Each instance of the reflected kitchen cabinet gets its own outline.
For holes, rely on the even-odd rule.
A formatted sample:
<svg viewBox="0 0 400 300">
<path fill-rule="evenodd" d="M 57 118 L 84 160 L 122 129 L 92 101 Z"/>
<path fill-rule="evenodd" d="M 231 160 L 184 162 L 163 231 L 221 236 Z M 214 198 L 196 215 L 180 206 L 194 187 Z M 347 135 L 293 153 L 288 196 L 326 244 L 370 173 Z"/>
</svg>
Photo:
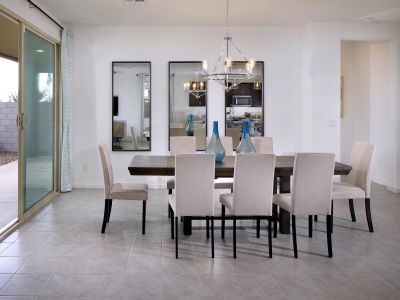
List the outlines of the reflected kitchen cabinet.
<svg viewBox="0 0 400 300">
<path fill-rule="evenodd" d="M 112 67 L 112 151 L 151 151 L 151 62 L 113 62 Z"/>
</svg>

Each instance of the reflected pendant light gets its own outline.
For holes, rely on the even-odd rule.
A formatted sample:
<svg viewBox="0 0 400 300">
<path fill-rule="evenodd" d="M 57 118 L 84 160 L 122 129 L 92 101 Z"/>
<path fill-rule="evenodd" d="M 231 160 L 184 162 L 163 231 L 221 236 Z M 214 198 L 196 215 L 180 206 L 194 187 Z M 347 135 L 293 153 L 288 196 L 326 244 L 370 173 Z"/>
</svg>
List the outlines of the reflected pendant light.
<svg viewBox="0 0 400 300">
<path fill-rule="evenodd" d="M 224 88 L 226 92 L 237 87 L 241 83 L 255 78 L 254 72 L 255 62 L 253 59 L 248 60 L 242 52 L 234 43 L 229 31 L 229 0 L 226 1 L 226 32 L 222 49 L 215 64 L 210 71 L 207 60 L 203 60 L 202 65 L 202 71 L 201 80 L 212 80 L 220 84 Z M 230 54 L 230 49 L 234 49 L 240 61 L 245 61 L 245 70 L 233 67 L 233 58 Z"/>
</svg>

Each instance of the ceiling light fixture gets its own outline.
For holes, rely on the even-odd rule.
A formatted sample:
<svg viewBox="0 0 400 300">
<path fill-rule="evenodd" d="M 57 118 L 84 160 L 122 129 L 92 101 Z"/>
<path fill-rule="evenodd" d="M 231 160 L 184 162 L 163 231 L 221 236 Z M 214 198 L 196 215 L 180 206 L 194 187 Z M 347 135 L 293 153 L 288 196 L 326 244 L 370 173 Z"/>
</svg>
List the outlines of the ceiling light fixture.
<svg viewBox="0 0 400 300">
<path fill-rule="evenodd" d="M 203 96 L 206 94 L 205 82 L 200 79 L 201 77 L 201 72 L 199 71 L 198 70 L 195 74 L 195 79 L 184 83 L 184 91 L 192 95 L 198 100 Z"/>
<path fill-rule="evenodd" d="M 229 0 L 227 0 L 226 5 L 226 34 L 225 34 L 223 47 L 220 53 L 216 63 L 210 72 L 207 60 L 203 60 L 202 65 L 202 71 L 201 80 L 213 80 L 223 86 L 226 92 L 237 87 L 240 83 L 255 78 L 253 71 L 255 66 L 255 61 L 252 59 L 248 60 L 242 52 L 234 43 L 229 31 Z M 230 48 L 235 49 L 240 58 L 239 61 L 245 61 L 245 69 L 234 67 L 234 62 L 229 52 Z"/>
</svg>

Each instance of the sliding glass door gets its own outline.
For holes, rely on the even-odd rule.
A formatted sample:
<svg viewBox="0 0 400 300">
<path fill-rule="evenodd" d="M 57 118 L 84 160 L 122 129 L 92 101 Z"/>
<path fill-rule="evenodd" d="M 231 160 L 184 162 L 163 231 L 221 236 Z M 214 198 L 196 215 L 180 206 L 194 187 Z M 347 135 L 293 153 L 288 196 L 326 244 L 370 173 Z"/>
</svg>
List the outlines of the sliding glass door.
<svg viewBox="0 0 400 300">
<path fill-rule="evenodd" d="M 24 148 L 23 153 L 24 186 L 23 190 L 24 200 L 24 213 L 52 192 L 54 191 L 55 151 L 55 105 L 56 101 L 55 96 L 55 69 L 56 45 L 25 28 L 23 32 L 23 110 L 22 118 L 23 136 L 23 144 Z"/>
</svg>

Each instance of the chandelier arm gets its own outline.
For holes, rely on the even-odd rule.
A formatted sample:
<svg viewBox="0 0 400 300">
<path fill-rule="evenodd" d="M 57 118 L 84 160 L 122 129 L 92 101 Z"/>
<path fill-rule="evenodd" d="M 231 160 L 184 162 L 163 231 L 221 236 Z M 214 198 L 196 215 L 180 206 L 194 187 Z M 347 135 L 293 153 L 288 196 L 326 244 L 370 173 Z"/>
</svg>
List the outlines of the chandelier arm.
<svg viewBox="0 0 400 300">
<path fill-rule="evenodd" d="M 218 59 L 215 65 L 214 64 L 213 73 L 215 73 L 216 72 L 221 61 L 224 54 L 225 50 L 227 46 L 227 41 L 224 40 L 223 46 L 221 51 L 218 57 Z"/>
<path fill-rule="evenodd" d="M 232 39 L 230 41 L 231 43 L 239 54 L 241 55 L 244 61 L 248 61 L 248 59 L 246 57 L 235 43 L 234 43 Z"/>
</svg>

